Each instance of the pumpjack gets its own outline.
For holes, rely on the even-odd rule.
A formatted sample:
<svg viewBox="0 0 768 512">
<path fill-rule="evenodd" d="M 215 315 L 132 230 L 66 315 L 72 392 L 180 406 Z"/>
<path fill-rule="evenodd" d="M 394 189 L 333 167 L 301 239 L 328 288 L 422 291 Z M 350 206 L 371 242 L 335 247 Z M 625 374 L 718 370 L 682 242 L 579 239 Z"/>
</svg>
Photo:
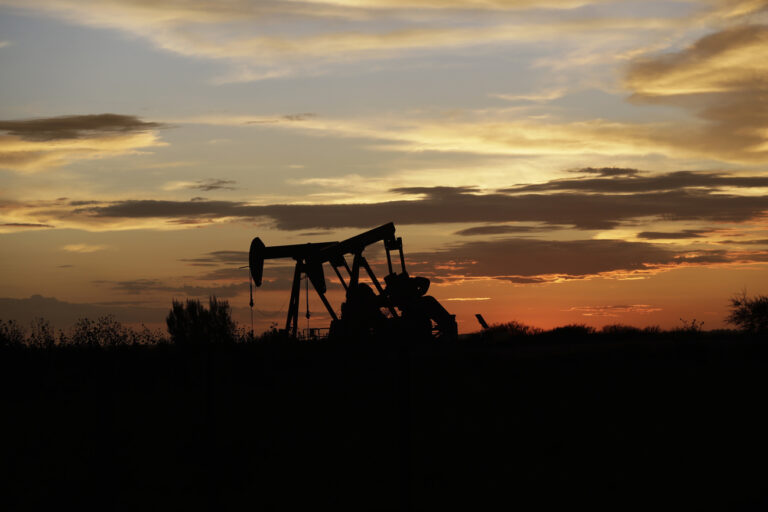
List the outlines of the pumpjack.
<svg viewBox="0 0 768 512">
<path fill-rule="evenodd" d="M 431 283 L 426 277 L 411 277 L 406 270 L 402 239 L 395 236 L 395 226 L 391 222 L 348 239 L 340 241 L 274 246 L 267 247 L 258 236 L 251 243 L 249 253 L 250 274 L 256 287 L 261 287 L 265 259 L 293 258 L 296 262 L 286 320 L 285 329 L 293 338 L 297 336 L 301 280 L 306 275 L 332 319 L 328 337 L 349 338 L 396 335 L 419 339 L 453 340 L 457 338 L 457 326 L 455 318 L 433 297 L 426 294 Z M 339 316 L 326 298 L 327 288 L 323 265 L 329 263 L 346 293 L 346 301 L 341 304 Z M 378 280 L 363 253 L 366 248 L 383 241 L 389 274 L 384 277 L 384 286 Z M 399 251 L 400 273 L 394 270 L 391 251 Z M 375 289 L 360 280 L 361 269 L 366 272 Z M 347 261 L 347 255 L 352 257 L 351 269 Z M 340 269 L 348 275 L 346 281 Z"/>
</svg>

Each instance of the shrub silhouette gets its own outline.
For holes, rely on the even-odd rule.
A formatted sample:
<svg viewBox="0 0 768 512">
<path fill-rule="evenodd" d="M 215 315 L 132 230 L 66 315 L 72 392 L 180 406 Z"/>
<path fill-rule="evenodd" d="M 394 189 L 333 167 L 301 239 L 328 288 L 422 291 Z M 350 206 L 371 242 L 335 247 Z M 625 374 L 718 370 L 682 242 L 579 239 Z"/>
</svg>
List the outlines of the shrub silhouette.
<svg viewBox="0 0 768 512">
<path fill-rule="evenodd" d="M 768 296 L 764 295 L 760 295 L 753 297 L 748 297 L 746 291 L 742 291 L 731 299 L 730 313 L 726 319 L 727 322 L 741 329 L 749 332 L 764 333 L 768 332 Z"/>
<path fill-rule="evenodd" d="M 621 324 L 609 324 L 602 327 L 600 331 L 603 334 L 613 336 L 622 337 L 626 337 L 637 336 L 643 334 L 643 330 L 639 328 L 632 326 Z"/>
<path fill-rule="evenodd" d="M 523 338 L 531 337 L 537 334 L 541 333 L 541 329 L 523 324 L 523 323 L 514 320 L 506 323 L 495 324 L 486 329 L 481 332 L 481 336 L 483 340 L 493 342 L 505 342 L 513 340 L 519 340 Z"/>
<path fill-rule="evenodd" d="M 213 296 L 209 298 L 209 305 L 207 310 L 197 299 L 188 299 L 183 303 L 179 301 L 173 300 L 171 309 L 166 319 L 167 328 L 173 343 L 183 346 L 197 346 L 210 344 L 233 343 L 236 336 L 236 326 L 231 317 L 231 310 L 227 301 L 220 300 Z"/>
<path fill-rule="evenodd" d="M 0 348 L 5 347 L 14 347 L 23 345 L 25 341 L 25 333 L 15 320 L 7 320 L 9 321 L 0 320 Z"/>
<path fill-rule="evenodd" d="M 679 318 L 682 326 L 675 329 L 672 332 L 679 334 L 685 333 L 686 334 L 697 334 L 701 333 L 704 323 L 703 321 L 698 321 L 694 318 L 689 321 L 683 318 Z"/>
<path fill-rule="evenodd" d="M 71 344 L 90 346 L 116 346 L 128 344 L 130 339 L 130 334 L 128 329 L 127 329 L 111 315 L 99 317 L 95 322 L 87 318 L 80 318 L 75 324 L 71 332 L 69 340 Z"/>
<path fill-rule="evenodd" d="M 30 325 L 31 329 L 30 333 L 27 339 L 27 345 L 38 348 L 52 348 L 56 342 L 54 330 L 51 325 L 50 322 L 43 318 L 38 317 L 33 320 Z"/>
<path fill-rule="evenodd" d="M 583 337 L 595 334 L 596 330 L 590 326 L 582 324 L 569 324 L 562 326 L 556 327 L 550 330 L 549 333 L 554 335 L 566 337 Z"/>
</svg>

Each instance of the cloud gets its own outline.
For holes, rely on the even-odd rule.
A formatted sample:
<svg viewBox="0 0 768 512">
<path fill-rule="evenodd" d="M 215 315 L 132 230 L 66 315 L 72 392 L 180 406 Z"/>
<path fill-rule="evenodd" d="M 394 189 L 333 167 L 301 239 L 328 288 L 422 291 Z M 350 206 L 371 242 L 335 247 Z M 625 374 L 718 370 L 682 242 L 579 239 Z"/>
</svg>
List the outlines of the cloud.
<svg viewBox="0 0 768 512">
<path fill-rule="evenodd" d="M 727 244 L 750 245 L 768 245 L 768 239 L 755 239 L 751 240 L 723 240 L 718 243 Z"/>
<path fill-rule="evenodd" d="M 457 278 L 490 278 L 513 281 L 517 279 L 536 278 L 540 280 L 553 281 L 565 278 L 580 278 L 618 271 L 629 272 L 647 270 L 653 265 L 668 264 L 675 261 L 676 253 L 668 249 L 644 242 L 630 242 L 619 240 L 580 240 L 560 241 L 511 238 L 502 240 L 467 242 L 450 246 L 440 251 L 408 254 L 409 267 L 415 267 L 424 275 L 434 274 L 444 278 L 453 276 Z"/>
<path fill-rule="evenodd" d="M 361 2 L 351 0 L 331 1 L 257 1 L 235 0 L 222 4 L 213 0 L 176 1 L 151 3 L 138 0 L 117 0 L 108 2 L 69 0 L 2 0 L 6 4 L 37 13 L 42 13 L 74 23 L 120 30 L 145 39 L 161 49 L 181 55 L 223 60 L 232 63 L 232 72 L 223 81 L 244 81 L 281 77 L 297 73 L 315 73 L 327 71 L 327 65 L 397 57 L 418 52 L 434 52 L 534 40 L 547 42 L 570 35 L 579 37 L 599 31 L 620 34 L 657 30 L 670 24 L 667 20 L 640 18 L 601 19 L 534 15 L 521 22 L 520 17 L 529 11 L 539 12 L 543 9 L 565 10 L 591 4 L 605 3 L 607 0 L 504 0 L 482 1 L 464 0 L 403 2 L 392 0 Z M 387 31 L 375 30 L 372 21 L 386 15 Z"/>
<path fill-rule="evenodd" d="M 164 145 L 157 137 L 156 130 L 162 126 L 158 123 L 144 122 L 134 116 L 112 114 L 101 114 L 0 121 L 0 131 L 6 134 L 0 136 L 0 168 L 19 171 L 35 171 L 63 165 L 73 161 L 138 153 L 138 149 Z"/>
<path fill-rule="evenodd" d="M 289 121 L 302 121 L 316 117 L 316 114 L 312 113 L 299 113 L 297 114 L 292 114 L 284 115 L 282 119 Z"/>
<path fill-rule="evenodd" d="M 365 0 L 297 0 L 305 3 L 334 5 L 357 8 L 364 7 L 378 9 L 394 8 L 401 9 L 413 9 L 417 8 L 428 9 L 469 9 L 473 10 L 482 9 L 495 10 L 540 8 L 561 9 L 570 9 L 592 4 L 607 3 L 613 0 Z"/>
<path fill-rule="evenodd" d="M 437 187 L 400 189 L 408 193 L 424 193 L 421 199 L 362 204 L 301 204 L 251 205 L 242 202 L 222 201 L 178 201 L 130 200 L 73 209 L 72 215 L 83 223 L 125 219 L 162 218 L 166 219 L 191 218 L 212 219 L 261 218 L 272 219 L 276 228 L 289 231 L 319 228 L 369 228 L 391 221 L 400 224 L 538 222 L 554 226 L 571 226 L 581 229 L 609 229 L 631 219 L 654 217 L 667 220 L 722 221 L 737 222 L 755 218 L 768 209 L 768 197 L 681 190 L 646 192 L 629 195 L 580 193 L 513 194 L 501 193 L 474 194 L 465 188 Z"/>
<path fill-rule="evenodd" d="M 681 266 L 764 262 L 768 257 L 768 252 L 761 251 L 749 253 L 714 250 L 689 252 L 672 250 L 663 246 L 645 242 L 632 242 L 621 240 L 546 240 L 512 238 L 500 240 L 467 242 L 452 245 L 437 251 L 408 254 L 408 266 L 417 274 L 436 278 L 440 281 L 475 279 L 494 279 L 519 284 L 531 284 L 597 277 L 632 278 L 646 276 Z"/>
<path fill-rule="evenodd" d="M 68 139 L 90 138 L 96 135 L 118 134 L 133 132 L 142 132 L 162 127 L 159 123 L 142 121 L 134 116 L 111 114 L 100 114 L 96 115 L 80 115 L 18 120 L 0 120 L 0 130 L 26 141 L 50 141 Z"/>
<path fill-rule="evenodd" d="M 632 99 L 639 103 L 674 105 L 690 110 L 705 123 L 692 144 L 702 149 L 709 147 L 711 151 L 745 160 L 764 161 L 768 147 L 768 98 L 765 91 L 768 84 L 768 60 L 758 57 L 768 53 L 768 26 L 760 24 L 738 24 L 703 37 L 687 48 L 674 52 L 638 58 L 629 66 L 624 83 L 634 94 Z M 740 2 L 744 6 L 765 9 L 764 2 Z"/>
<path fill-rule="evenodd" d="M 676 191 L 694 189 L 705 189 L 711 191 L 727 188 L 749 188 L 768 187 L 768 177 L 756 176 L 733 176 L 721 173 L 681 171 L 651 176 L 639 176 L 640 171 L 624 169 L 619 170 L 609 169 L 587 169 L 588 174 L 596 171 L 604 173 L 598 178 L 560 179 L 538 184 L 524 185 L 502 189 L 501 192 L 514 193 L 552 191 L 574 191 L 595 192 L 630 193 L 664 191 Z"/>
<path fill-rule="evenodd" d="M 642 172 L 636 169 L 611 167 L 595 168 L 588 167 L 576 170 L 572 170 L 573 173 L 586 174 L 595 174 L 601 177 L 609 177 L 624 176 L 631 177 L 637 175 Z"/>
<path fill-rule="evenodd" d="M 222 250 L 210 252 L 200 257 L 194 258 L 186 258 L 178 260 L 191 266 L 206 268 L 204 272 L 188 277 L 201 281 L 229 281 L 236 293 L 242 290 L 243 285 L 248 282 L 249 277 L 248 260 L 248 251 Z M 267 261 L 265 274 L 263 282 L 263 288 L 271 290 L 287 290 L 291 288 L 293 279 L 294 267 L 289 260 Z M 341 287 L 331 279 L 328 283 L 329 288 Z M 160 285 L 158 281 L 145 283 L 149 285 Z"/>
<path fill-rule="evenodd" d="M 203 179 L 205 180 L 189 181 L 176 181 L 168 183 L 162 188 L 165 190 L 172 191 L 186 189 L 194 189 L 203 191 L 226 190 L 234 190 L 238 187 L 233 186 L 237 183 L 235 180 L 213 179 Z M 204 199 L 202 198 L 194 198 L 197 199 Z"/>
<path fill-rule="evenodd" d="M 599 118 L 573 121 L 553 116 L 540 119 L 504 109 L 488 110 L 460 111 L 439 115 L 424 113 L 351 119 L 323 117 L 290 122 L 279 117 L 259 116 L 202 116 L 177 120 L 178 123 L 234 126 L 255 125 L 269 125 L 277 129 L 294 130 L 317 136 L 378 140 L 377 147 L 391 151 L 458 153 L 494 156 L 534 156 L 594 158 L 598 156 L 646 158 L 650 155 L 662 155 L 672 158 L 701 158 L 740 163 L 764 162 L 768 148 L 760 148 L 753 132 L 747 134 L 733 126 L 734 132 L 720 134 L 712 123 L 693 122 L 689 119 L 648 122 L 615 121 Z"/>
<path fill-rule="evenodd" d="M 178 260 L 194 266 L 211 266 L 223 264 L 240 265 L 248 265 L 248 251 L 222 250 L 209 252 L 204 256 L 196 258 L 187 258 Z"/>
<path fill-rule="evenodd" d="M 237 182 L 233 180 L 211 179 L 206 180 L 202 180 L 197 182 L 192 186 L 188 188 L 198 189 L 203 191 L 224 190 L 233 190 L 237 189 L 233 185 L 237 183 Z"/>
<path fill-rule="evenodd" d="M 551 226 L 540 227 L 532 226 L 506 225 L 488 225 L 484 226 L 478 226 L 457 231 L 453 234 L 461 236 L 481 236 L 505 234 L 537 232 L 546 229 L 552 229 Z"/>
<path fill-rule="evenodd" d="M 669 96 L 753 90 L 754 86 L 763 82 L 768 71 L 768 64 L 762 59 L 754 59 L 755 55 L 763 54 L 768 43 L 768 27 L 760 25 L 739 25 L 713 33 L 701 38 L 692 45 L 681 51 L 653 57 L 638 58 L 631 66 L 626 78 L 627 85 L 639 95 L 650 96 Z"/>
<path fill-rule="evenodd" d="M 768 195 L 761 193 L 767 178 L 721 173 L 674 172 L 650 176 L 620 176 L 557 180 L 484 192 L 468 187 L 409 187 L 394 189 L 390 194 L 402 194 L 406 199 L 362 203 L 252 204 L 246 202 L 198 199 L 185 201 L 131 199 L 111 201 L 81 201 L 69 199 L 21 202 L 8 200 L 0 202 L 0 222 L 11 224 L 49 224 L 61 228 L 74 228 L 95 231 L 122 229 L 171 229 L 246 220 L 270 223 L 275 228 L 287 231 L 324 231 L 342 228 L 371 228 L 391 221 L 399 225 L 461 223 L 475 223 L 479 226 L 463 227 L 458 236 L 475 236 L 546 231 L 553 229 L 605 230 L 631 224 L 632 232 L 664 232 L 652 225 L 661 221 L 680 221 L 704 223 L 743 222 L 756 219 L 768 211 Z M 216 263 L 210 255 L 198 264 Z M 685 229 L 703 229 L 689 224 Z M 649 227 L 636 229 L 641 224 Z"/>
<path fill-rule="evenodd" d="M 583 316 L 615 317 L 625 313 L 635 313 L 646 314 L 661 311 L 663 308 L 645 304 L 636 304 L 632 305 L 613 305 L 591 306 L 575 306 L 567 309 L 566 311 L 577 312 L 581 312 Z"/>
<path fill-rule="evenodd" d="M 146 293 L 159 292 L 184 295 L 195 297 L 208 297 L 214 295 L 218 297 L 227 298 L 242 294 L 247 290 L 247 282 L 244 275 L 242 283 L 229 283 L 216 286 L 205 286 L 184 284 L 178 285 L 174 285 L 155 279 L 138 279 L 118 281 L 94 281 L 95 284 L 103 284 L 108 285 L 114 290 L 125 294 L 134 295 L 141 295 Z"/>
<path fill-rule="evenodd" d="M 713 15 L 718 18 L 743 18 L 761 11 L 768 9 L 768 2 L 765 0 L 718 0 Z"/>
<path fill-rule="evenodd" d="M 199 280 L 214 281 L 219 281 L 232 280 L 240 282 L 247 281 L 249 278 L 249 271 L 247 267 L 245 268 L 230 267 L 226 268 L 220 268 L 214 269 L 199 275 L 195 275 L 194 278 Z"/>
<path fill-rule="evenodd" d="M 102 245 L 86 244 L 68 244 L 63 246 L 62 245 L 62 250 L 69 252 L 82 253 L 89 253 L 101 251 L 107 249 L 107 246 Z"/>
<path fill-rule="evenodd" d="M 36 228 L 51 228 L 56 227 L 50 224 L 34 223 L 4 223 L 0 224 L 0 228 L 17 228 L 21 229 Z"/>
<path fill-rule="evenodd" d="M 519 94 L 492 94 L 491 97 L 493 97 L 508 101 L 518 102 L 519 101 L 541 103 L 552 101 L 563 97 L 566 93 L 566 89 L 562 88 L 556 89 L 547 89 L 537 93 Z"/>
<path fill-rule="evenodd" d="M 671 232 L 667 232 L 645 231 L 638 233 L 637 238 L 652 240 L 677 239 L 683 239 L 702 238 L 704 234 L 708 232 L 707 230 L 700 230 L 688 229 L 683 231 Z"/>
</svg>

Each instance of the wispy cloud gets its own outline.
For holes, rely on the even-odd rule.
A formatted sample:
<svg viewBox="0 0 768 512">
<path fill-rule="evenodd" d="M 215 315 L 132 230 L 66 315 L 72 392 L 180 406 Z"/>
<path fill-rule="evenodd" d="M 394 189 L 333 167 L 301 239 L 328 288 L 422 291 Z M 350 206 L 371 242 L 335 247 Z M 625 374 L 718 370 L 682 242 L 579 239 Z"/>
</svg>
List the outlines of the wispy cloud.
<svg viewBox="0 0 768 512">
<path fill-rule="evenodd" d="M 430 9 L 480 9 L 497 10 L 543 8 L 554 9 L 569 9 L 592 4 L 609 3 L 615 0 L 297 0 L 301 3 L 335 5 L 344 7 L 361 8 L 386 9 L 396 8 L 411 9 L 417 8 Z"/>
<path fill-rule="evenodd" d="M 662 311 L 662 308 L 651 305 L 643 304 L 635 304 L 631 305 L 609 305 L 587 306 L 575 306 L 567 309 L 566 311 L 579 312 L 584 316 L 616 317 L 628 313 L 636 313 L 647 314 Z"/>
<path fill-rule="evenodd" d="M 25 229 L 48 228 L 53 228 L 54 226 L 50 224 L 36 223 L 0 223 L 0 228 L 19 229 Z"/>
<path fill-rule="evenodd" d="M 652 240 L 669 240 L 692 239 L 703 238 L 708 231 L 709 230 L 690 229 L 674 232 L 643 231 L 637 234 L 637 237 L 641 239 Z"/>
<path fill-rule="evenodd" d="M 174 120 L 182 124 L 205 124 L 225 126 L 268 125 L 276 129 L 293 130 L 313 135 L 375 140 L 381 149 L 415 152 L 461 153 L 491 156 L 533 156 L 590 158 L 599 157 L 621 158 L 660 155 L 670 158 L 696 158 L 738 163 L 763 163 L 768 155 L 768 146 L 762 148 L 763 137 L 753 130 L 727 130 L 714 119 L 703 123 L 692 123 L 688 120 L 649 122 L 613 121 L 601 118 L 575 121 L 555 118 L 538 119 L 522 117 L 517 112 L 500 111 L 452 111 L 449 115 L 438 113 L 432 116 L 408 114 L 370 118 L 314 118 L 293 122 L 270 116 L 206 116 Z"/>
<path fill-rule="evenodd" d="M 563 97 L 566 93 L 566 88 L 558 88 L 556 89 L 548 89 L 538 92 L 515 94 L 493 94 L 490 96 L 508 101 L 519 102 L 517 101 L 534 102 L 546 102 L 555 100 Z"/>
<path fill-rule="evenodd" d="M 278 229 L 292 231 L 323 229 L 372 227 L 390 221 L 407 225 L 419 224 L 476 223 L 481 225 L 464 229 L 463 235 L 481 234 L 488 235 L 532 232 L 531 225 L 538 230 L 567 227 L 585 230 L 608 230 L 623 226 L 643 226 L 633 232 L 661 232 L 651 225 L 659 222 L 686 221 L 705 224 L 745 222 L 760 218 L 768 209 L 768 195 L 749 193 L 765 186 L 764 177 L 710 173 L 674 172 L 652 175 L 592 177 L 573 180 L 554 180 L 540 184 L 511 187 L 488 192 L 466 187 L 409 187 L 393 189 L 391 194 L 399 194 L 408 199 L 363 203 L 252 204 L 242 201 L 202 200 L 177 201 L 165 200 L 125 200 L 96 202 L 64 201 L 23 203 L 7 202 L 0 206 L 3 216 L 0 220 L 7 223 L 42 223 L 95 230 L 145 227 L 168 228 L 203 222 L 226 222 L 239 219 L 260 219 L 271 222 Z M 686 225 L 684 229 L 702 229 Z"/>
<path fill-rule="evenodd" d="M 768 251 L 737 251 L 711 250 L 695 251 L 675 250 L 662 245 L 645 242 L 633 242 L 621 240 L 546 240 L 510 238 L 498 240 L 465 242 L 434 251 L 409 254 L 409 265 L 415 272 L 435 279 L 439 282 L 457 282 L 480 279 L 490 279 L 517 284 L 557 283 L 577 279 L 605 278 L 616 279 L 637 279 L 685 266 L 719 266 L 754 263 L 764 263 L 768 261 Z"/>
<path fill-rule="evenodd" d="M 503 192 L 515 193 L 551 191 L 574 191 L 620 193 L 630 193 L 662 191 L 703 189 L 713 191 L 719 191 L 726 188 L 768 188 L 768 177 L 758 176 L 745 176 L 731 175 L 727 173 L 680 171 L 654 175 L 640 174 L 640 171 L 623 169 L 615 174 L 610 174 L 615 169 L 607 169 L 597 178 L 560 179 L 538 184 L 524 185 L 502 189 Z M 600 172 L 600 170 L 586 169 L 586 173 Z"/>
<path fill-rule="evenodd" d="M 66 164 L 77 160 L 103 158 L 136 153 L 145 148 L 165 145 L 158 138 L 156 131 L 161 125 L 157 123 L 142 121 L 134 116 L 111 114 L 100 114 L 14 120 L 0 120 L 0 133 L 5 132 L 5 135 L 0 135 L 0 168 L 18 171 L 37 171 Z"/>
<path fill-rule="evenodd" d="M 455 235 L 464 236 L 477 236 L 500 235 L 518 234 L 527 233 L 534 233 L 543 231 L 554 228 L 550 226 L 510 225 L 486 225 L 462 229 L 454 233 Z"/>
<path fill-rule="evenodd" d="M 370 2 L 351 0 L 322 1 L 302 0 L 292 2 L 235 0 L 224 4 L 210 0 L 147 3 L 139 0 L 117 0 L 110 2 L 63 0 L 3 0 L 6 4 L 64 19 L 70 22 L 120 30 L 145 38 L 161 49 L 183 55 L 228 61 L 234 64 L 230 80 L 237 81 L 282 77 L 290 74 L 324 72 L 327 65 L 396 57 L 415 51 L 432 53 L 458 48 L 532 41 L 547 41 L 598 32 L 615 33 L 640 32 L 668 27 L 671 23 L 663 18 L 651 19 L 636 17 L 628 19 L 561 16 L 534 16 L 524 21 L 518 18 L 523 12 L 548 10 L 557 13 L 592 4 L 610 3 L 610 0 L 496 0 L 486 1 L 464 0 L 419 0 L 415 2 L 394 0 L 377 0 Z M 370 19 L 385 15 L 390 25 L 387 30 L 375 29 Z M 419 13 L 418 22 L 413 21 L 415 10 Z M 281 30 L 275 31 L 270 25 L 280 25 Z"/>
<path fill-rule="evenodd" d="M 639 103 L 660 104 L 678 106 L 690 110 L 705 123 L 702 130 L 698 132 L 696 145 L 701 148 L 705 145 L 722 154 L 740 155 L 744 159 L 764 162 L 768 151 L 768 116 L 766 112 L 765 86 L 768 81 L 768 62 L 759 56 L 768 53 L 768 26 L 761 24 L 738 24 L 703 37 L 690 46 L 679 51 L 642 57 L 633 62 L 627 73 L 625 83 L 634 93 L 633 99 Z M 757 8 L 758 2 L 740 2 L 741 7 Z M 765 9 L 764 1 L 759 8 Z"/>
<path fill-rule="evenodd" d="M 211 179 L 203 179 L 205 180 L 187 181 L 175 181 L 167 183 L 163 188 L 165 190 L 171 191 L 187 189 L 194 189 L 204 191 L 227 190 L 234 190 L 238 187 L 233 186 L 237 183 L 235 180 Z"/>
<path fill-rule="evenodd" d="M 156 293 L 158 292 L 176 294 L 195 297 L 204 297 L 215 296 L 227 298 L 242 294 L 247 290 L 247 283 L 245 279 L 246 275 L 242 274 L 242 278 L 240 283 L 228 283 L 220 285 L 206 286 L 202 286 L 194 284 L 174 284 L 156 279 L 138 279 L 119 281 L 96 281 L 95 284 L 109 285 L 113 290 L 130 295 L 141 295 L 147 293 Z"/>
<path fill-rule="evenodd" d="M 62 250 L 69 252 L 80 253 L 91 253 L 101 251 L 107 249 L 107 246 L 103 245 L 87 244 L 82 243 L 78 244 L 69 244 L 62 246 Z"/>
<path fill-rule="evenodd" d="M 111 114 L 100 114 L 96 115 L 80 115 L 14 120 L 0 120 L 0 130 L 26 141 L 55 141 L 60 140 L 90 138 L 103 135 L 142 132 L 162 127 L 159 123 L 142 121 L 134 116 Z"/>
</svg>

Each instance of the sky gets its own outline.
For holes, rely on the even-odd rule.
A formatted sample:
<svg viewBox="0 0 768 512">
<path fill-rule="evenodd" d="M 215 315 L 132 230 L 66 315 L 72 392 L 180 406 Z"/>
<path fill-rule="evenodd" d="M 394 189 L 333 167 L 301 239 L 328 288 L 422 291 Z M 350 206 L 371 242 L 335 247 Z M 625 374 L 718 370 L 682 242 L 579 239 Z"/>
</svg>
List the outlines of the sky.
<svg viewBox="0 0 768 512">
<path fill-rule="evenodd" d="M 752 296 L 768 290 L 768 0 L 613 1 L 609 0 L 168 0 L 0 0 L 0 319 L 45 316 L 62 328 L 78 317 L 111 314 L 128 323 L 161 326 L 172 300 L 215 296 L 229 300 L 237 322 L 249 327 L 247 251 L 254 236 L 271 245 L 340 240 L 391 221 L 403 239 L 408 272 L 431 278 L 430 293 L 458 318 L 460 332 L 477 331 L 476 312 L 492 323 L 516 321 L 544 328 L 568 324 L 678 327 L 695 319 L 706 329 L 723 328 L 730 298 L 744 290 Z M 292 271 L 291 260 L 274 260 L 266 266 L 263 286 L 253 291 L 256 332 L 285 321 Z M 313 328 L 329 323 L 318 299 L 310 297 Z M 382 278 L 383 251 L 372 247 L 366 253 Z M 343 298 L 338 284 L 328 294 L 337 311 Z"/>
</svg>

